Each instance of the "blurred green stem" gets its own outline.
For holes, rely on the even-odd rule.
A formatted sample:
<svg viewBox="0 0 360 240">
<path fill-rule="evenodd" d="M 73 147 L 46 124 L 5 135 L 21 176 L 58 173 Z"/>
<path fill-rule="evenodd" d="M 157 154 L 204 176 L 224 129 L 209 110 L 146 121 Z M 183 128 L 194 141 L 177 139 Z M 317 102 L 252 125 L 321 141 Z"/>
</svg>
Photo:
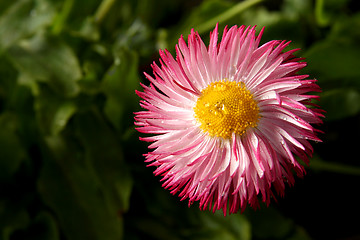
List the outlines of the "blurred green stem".
<svg viewBox="0 0 360 240">
<path fill-rule="evenodd" d="M 315 3 L 315 17 L 316 21 L 320 27 L 324 27 L 328 25 L 329 23 L 329 18 L 325 16 L 324 11 L 324 0 L 316 0 Z"/>
<path fill-rule="evenodd" d="M 358 167 L 350 166 L 332 162 L 327 162 L 316 158 L 312 161 L 310 163 L 309 168 L 315 170 L 326 171 L 331 172 L 344 174 L 351 175 L 356 175 L 360 176 L 360 168 Z"/>
<path fill-rule="evenodd" d="M 69 15 L 73 6 L 74 0 L 65 0 L 64 4 L 63 4 L 61 12 L 57 15 L 53 25 L 52 30 L 53 34 L 55 35 L 59 34 L 62 30 L 67 18 L 68 18 Z"/>
<path fill-rule="evenodd" d="M 97 10 L 94 17 L 95 17 L 95 22 L 99 24 L 100 24 L 106 15 L 113 5 L 116 0 L 103 0 Z"/>
<path fill-rule="evenodd" d="M 248 1 L 243 1 L 230 8 L 230 9 L 211 19 L 205 22 L 197 27 L 197 32 L 198 30 L 199 34 L 203 33 L 214 27 L 214 25 L 218 22 L 224 22 L 238 14 L 247 9 L 258 3 L 259 3 L 263 0 L 246 0 Z"/>
</svg>

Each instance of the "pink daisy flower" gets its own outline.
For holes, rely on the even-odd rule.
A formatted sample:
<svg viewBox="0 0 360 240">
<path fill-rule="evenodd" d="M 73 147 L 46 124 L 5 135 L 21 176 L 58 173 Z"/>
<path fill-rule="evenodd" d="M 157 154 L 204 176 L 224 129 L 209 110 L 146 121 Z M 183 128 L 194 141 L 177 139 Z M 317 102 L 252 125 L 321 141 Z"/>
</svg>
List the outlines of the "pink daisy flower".
<svg viewBox="0 0 360 240">
<path fill-rule="evenodd" d="M 198 33 L 192 30 L 187 44 L 182 36 L 176 46 L 176 59 L 167 51 L 160 50 L 160 65 L 152 64 L 154 77 L 144 73 L 150 82 L 150 86 L 142 85 L 145 91 L 136 93 L 142 98 L 140 105 L 146 110 L 135 113 L 135 123 L 139 132 L 152 135 L 140 139 L 151 143 L 148 147 L 153 150 L 145 155 L 149 166 L 157 166 L 153 174 L 162 176 L 163 187 L 180 196 L 181 200 L 189 199 L 189 207 L 194 201 L 198 201 L 201 209 L 223 210 L 225 214 L 244 210 L 247 203 L 256 208 L 259 204 L 258 195 L 268 204 L 274 192 L 283 196 L 286 183 L 290 185 L 294 184 L 293 170 L 300 178 L 305 173 L 304 167 L 296 159 L 300 159 L 307 164 L 313 150 L 308 140 L 320 141 L 312 124 L 321 123 L 322 111 L 310 101 L 319 97 L 306 93 L 320 90 L 315 80 L 306 79 L 309 75 L 297 75 L 296 72 L 305 67 L 306 63 L 292 54 L 299 49 L 283 52 L 290 42 L 274 40 L 259 46 L 260 39 L 264 29 L 256 36 L 255 27 L 237 26 L 224 29 L 220 43 L 218 45 L 218 24 L 210 35 L 209 47 L 205 46 Z"/>
</svg>

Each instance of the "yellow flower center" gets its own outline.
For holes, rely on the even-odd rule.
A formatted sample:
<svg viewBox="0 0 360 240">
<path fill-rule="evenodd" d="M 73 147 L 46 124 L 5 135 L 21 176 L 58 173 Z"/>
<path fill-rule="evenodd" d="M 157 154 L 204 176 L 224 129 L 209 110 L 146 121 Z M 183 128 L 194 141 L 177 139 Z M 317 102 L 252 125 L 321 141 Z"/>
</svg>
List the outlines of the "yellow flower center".
<svg viewBox="0 0 360 240">
<path fill-rule="evenodd" d="M 211 137 L 221 137 L 225 139 L 231 138 L 233 132 L 241 136 L 246 130 L 249 127 L 256 127 L 259 119 L 259 108 L 250 91 L 246 89 L 245 84 L 241 83 L 222 80 L 220 81 L 211 83 L 208 87 L 202 90 L 194 108 L 195 117 L 201 125 L 200 127 L 203 131 L 208 133 Z"/>
</svg>

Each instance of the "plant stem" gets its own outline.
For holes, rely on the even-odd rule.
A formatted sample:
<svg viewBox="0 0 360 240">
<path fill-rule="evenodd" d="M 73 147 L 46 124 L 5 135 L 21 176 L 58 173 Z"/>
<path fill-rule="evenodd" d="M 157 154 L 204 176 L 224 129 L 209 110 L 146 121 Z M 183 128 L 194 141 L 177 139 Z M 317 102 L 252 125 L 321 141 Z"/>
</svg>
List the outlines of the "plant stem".
<svg viewBox="0 0 360 240">
<path fill-rule="evenodd" d="M 97 10 L 94 16 L 95 22 L 99 24 L 100 24 L 108 12 L 109 11 L 116 0 L 103 0 Z"/>
<path fill-rule="evenodd" d="M 70 13 L 74 3 L 74 0 L 65 0 L 64 4 L 63 4 L 61 12 L 57 15 L 53 25 L 52 30 L 53 34 L 57 35 L 58 34 L 62 31 L 64 25 Z"/>
<path fill-rule="evenodd" d="M 328 25 L 329 23 L 329 18 L 324 15 L 324 0 L 316 0 L 315 3 L 315 17 L 316 21 L 320 27 L 324 27 Z"/>
<path fill-rule="evenodd" d="M 319 159 L 314 159 L 314 160 L 310 162 L 309 168 L 315 170 L 326 171 L 331 172 L 344 174 L 351 175 L 355 175 L 360 176 L 360 167 L 350 166 L 338 163 L 331 162 L 327 162 Z"/>
<path fill-rule="evenodd" d="M 260 3 L 263 0 L 248 0 L 239 3 L 232 7 L 226 11 L 205 22 L 197 27 L 197 32 L 198 30 L 199 34 L 203 33 L 214 27 L 217 22 L 224 22 L 238 14 L 256 4 Z"/>
</svg>

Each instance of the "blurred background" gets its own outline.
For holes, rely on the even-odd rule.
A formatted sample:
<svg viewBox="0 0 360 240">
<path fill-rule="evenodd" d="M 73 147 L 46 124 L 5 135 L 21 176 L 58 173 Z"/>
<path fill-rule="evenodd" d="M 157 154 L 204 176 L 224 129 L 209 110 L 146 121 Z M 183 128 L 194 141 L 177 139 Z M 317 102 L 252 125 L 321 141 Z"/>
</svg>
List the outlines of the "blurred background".
<svg viewBox="0 0 360 240">
<path fill-rule="evenodd" d="M 196 0 L 23 0 L 9 1 L 1 0 L 0 8 L 0 239 L 7 240 L 33 239 L 46 240 L 124 240 L 157 239 L 163 240 L 204 239 L 360 239 L 359 220 L 360 209 L 359 198 L 360 162 L 358 150 L 360 130 L 360 8 L 357 0 L 276 0 L 272 1 Z M 196 203 L 190 208 L 176 196 L 161 188 L 160 177 L 153 177 L 153 167 L 147 168 L 142 155 L 147 152 L 147 144 L 139 141 L 133 125 L 133 112 L 139 111 L 138 98 L 134 92 L 145 79 L 142 72 L 152 73 L 150 64 L 159 59 L 158 50 L 166 48 L 172 52 L 181 33 L 186 37 L 192 27 L 198 30 L 207 45 L 210 32 L 218 21 L 221 29 L 226 25 L 257 25 L 259 30 L 266 25 L 261 43 L 274 39 L 292 40 L 290 48 L 302 48 L 296 55 L 307 58 L 308 66 L 301 73 L 310 74 L 322 88 L 320 106 L 327 111 L 323 126 L 318 126 L 325 134 L 319 134 L 324 143 L 313 143 L 315 152 L 304 179 L 297 179 L 294 187 L 286 189 L 285 196 L 257 210 L 248 209 L 243 213 L 223 217 L 222 212 L 200 211 Z"/>
</svg>

